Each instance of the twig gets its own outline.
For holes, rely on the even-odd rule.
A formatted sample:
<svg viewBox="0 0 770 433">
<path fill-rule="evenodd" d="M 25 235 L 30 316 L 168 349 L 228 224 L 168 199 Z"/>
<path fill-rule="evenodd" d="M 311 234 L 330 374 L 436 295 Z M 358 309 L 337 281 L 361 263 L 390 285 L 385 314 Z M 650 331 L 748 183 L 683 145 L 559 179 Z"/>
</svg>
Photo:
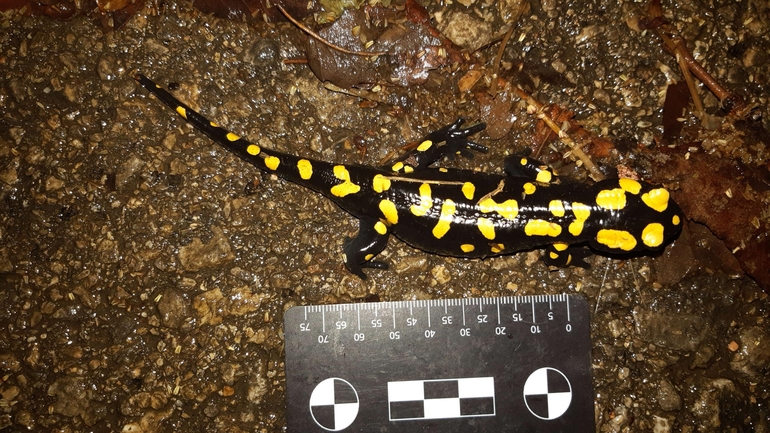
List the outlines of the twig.
<svg viewBox="0 0 770 433">
<path fill-rule="evenodd" d="M 528 106 L 533 107 L 533 111 L 538 113 L 537 116 L 540 119 L 556 134 L 560 141 L 570 148 L 570 152 L 583 164 L 588 171 L 591 178 L 597 181 L 604 179 L 604 175 L 601 172 L 588 156 L 582 151 L 581 146 L 574 142 L 565 131 L 564 131 L 549 117 L 543 111 L 543 104 L 536 100 L 530 95 L 518 86 L 515 86 L 515 90 L 521 98 L 526 100 Z"/>
<path fill-rule="evenodd" d="M 746 115 L 753 107 L 747 105 L 742 96 L 736 93 L 730 91 L 721 86 L 717 80 L 706 71 L 703 67 L 692 55 L 686 45 L 683 38 L 678 34 L 674 34 L 669 37 L 665 32 L 674 33 L 664 25 L 656 21 L 653 28 L 662 40 L 665 48 L 675 56 L 680 65 L 685 65 L 687 69 L 711 91 L 720 101 L 723 108 L 728 112 L 740 116 Z"/>
<path fill-rule="evenodd" d="M 513 24 L 506 33 L 503 38 L 497 53 L 494 64 L 493 71 L 493 80 L 490 87 L 490 95 L 495 96 L 497 92 L 497 80 L 499 69 L 504 53 L 505 48 L 513 32 L 514 27 Z"/>
<path fill-rule="evenodd" d="M 369 52 L 351 51 L 333 44 L 327 41 L 322 37 L 293 17 L 280 5 L 275 5 L 276 8 L 285 15 L 287 19 L 303 31 L 316 40 L 334 50 L 352 55 L 368 57 L 375 57 L 387 54 L 386 52 Z"/>
</svg>

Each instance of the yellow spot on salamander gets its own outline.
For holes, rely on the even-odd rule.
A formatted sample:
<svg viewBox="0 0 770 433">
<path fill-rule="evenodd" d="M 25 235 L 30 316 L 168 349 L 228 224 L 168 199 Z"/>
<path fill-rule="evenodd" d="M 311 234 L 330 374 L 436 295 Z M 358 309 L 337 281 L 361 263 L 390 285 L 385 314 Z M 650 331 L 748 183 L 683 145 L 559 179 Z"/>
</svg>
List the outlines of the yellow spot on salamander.
<svg viewBox="0 0 770 433">
<path fill-rule="evenodd" d="M 503 252 L 505 248 L 504 244 L 498 243 L 494 244 L 490 244 L 490 248 L 491 252 L 497 254 Z"/>
<path fill-rule="evenodd" d="M 335 196 L 340 197 L 344 197 L 350 194 L 354 194 L 360 191 L 360 186 L 350 181 L 350 175 L 346 167 L 342 165 L 338 165 L 333 168 L 334 176 L 344 182 L 332 187 L 329 191 Z"/>
<path fill-rule="evenodd" d="M 255 144 L 249 144 L 246 149 L 247 153 L 253 156 L 254 156 L 258 155 L 261 151 L 260 147 Z"/>
<path fill-rule="evenodd" d="M 216 123 L 212 121 L 209 121 L 210 126 L 217 128 L 220 126 Z"/>
<path fill-rule="evenodd" d="M 233 142 L 239 140 L 241 137 L 231 132 L 226 133 L 226 137 L 229 141 Z"/>
<path fill-rule="evenodd" d="M 367 254 L 365 257 L 365 261 L 367 261 L 371 260 L 374 256 L 373 254 Z"/>
<path fill-rule="evenodd" d="M 531 236 L 548 236 L 555 237 L 561 234 L 561 228 L 558 224 L 539 219 L 535 219 L 527 222 L 524 229 L 526 235 Z"/>
<path fill-rule="evenodd" d="M 495 238 L 495 229 L 494 224 L 491 220 L 484 218 L 478 218 L 477 225 L 480 231 L 485 238 L 492 240 Z"/>
<path fill-rule="evenodd" d="M 551 251 L 549 254 L 550 258 L 555 260 L 556 259 L 559 257 L 558 253 Z"/>
<path fill-rule="evenodd" d="M 413 173 L 414 169 L 412 166 L 407 166 L 409 165 L 405 166 L 404 165 L 403 172 L 407 174 Z"/>
<path fill-rule="evenodd" d="M 187 113 L 185 108 L 181 106 L 177 106 L 176 111 L 179 115 L 185 119 L 187 119 Z"/>
<path fill-rule="evenodd" d="M 515 219 L 519 212 L 518 202 L 516 200 L 510 199 L 502 203 L 497 203 L 491 198 L 486 198 L 478 204 L 480 211 L 484 213 L 496 212 L 507 219 Z"/>
<path fill-rule="evenodd" d="M 562 242 L 558 242 L 553 244 L 554 249 L 558 251 L 564 251 L 568 248 L 568 244 Z"/>
<path fill-rule="evenodd" d="M 668 205 L 670 194 L 666 189 L 662 188 L 656 188 L 642 195 L 642 200 L 646 205 L 655 210 L 659 212 L 665 211 Z"/>
<path fill-rule="evenodd" d="M 563 217 L 565 215 L 565 211 L 562 200 L 552 200 L 549 204 L 549 211 L 555 216 L 559 217 Z"/>
<path fill-rule="evenodd" d="M 633 250 L 637 243 L 637 241 L 631 233 L 621 230 L 603 229 L 598 231 L 596 237 L 596 241 L 613 249 L 619 249 L 625 251 L 629 251 Z"/>
<path fill-rule="evenodd" d="M 310 161 L 306 159 L 301 159 L 297 162 L 297 166 L 300 176 L 303 180 L 307 180 L 311 178 L 313 173 L 313 169 L 312 165 Z"/>
<path fill-rule="evenodd" d="M 552 179 L 552 175 L 550 171 L 546 169 L 541 168 L 536 177 L 536 180 L 541 183 L 550 183 Z"/>
<path fill-rule="evenodd" d="M 375 192 L 381 193 L 389 189 L 391 185 L 391 180 L 388 178 L 380 174 L 378 174 L 373 177 L 372 187 Z"/>
<path fill-rule="evenodd" d="M 465 182 L 462 187 L 462 191 L 466 199 L 471 200 L 473 199 L 475 192 L 475 186 L 470 182 Z"/>
<path fill-rule="evenodd" d="M 417 148 L 416 147 L 417 151 L 423 152 L 426 151 L 432 147 L 433 143 L 431 140 L 424 140 Z"/>
<path fill-rule="evenodd" d="M 575 220 L 569 225 L 568 229 L 570 233 L 574 236 L 578 236 L 581 234 L 584 227 L 584 224 L 590 215 L 591 211 L 590 207 L 582 203 L 576 202 L 572 202 L 572 211 L 575 216 Z"/>
<path fill-rule="evenodd" d="M 658 223 L 651 223 L 644 228 L 642 232 L 642 242 L 646 245 L 653 248 L 659 246 L 663 243 L 664 237 L 664 228 L 662 224 Z"/>
<path fill-rule="evenodd" d="M 381 235 L 385 235 L 387 232 L 387 228 L 385 224 L 381 221 L 377 221 L 374 226 L 375 231 Z"/>
<path fill-rule="evenodd" d="M 379 204 L 379 208 L 389 224 L 398 224 L 398 215 L 396 205 L 392 201 L 388 200 L 382 200 Z"/>
<path fill-rule="evenodd" d="M 278 167 L 280 163 L 280 159 L 278 157 L 272 156 L 267 156 L 264 161 L 267 168 L 271 170 L 276 170 Z"/>
<path fill-rule="evenodd" d="M 630 193 L 635 195 L 639 193 L 641 189 L 641 185 L 638 181 L 631 179 L 621 178 L 623 179 L 619 179 L 619 186 L 624 190 Z"/>
<path fill-rule="evenodd" d="M 410 208 L 411 213 L 416 216 L 420 217 L 425 215 L 429 211 L 433 204 L 430 185 L 424 182 L 419 188 L 420 198 L 421 201 L 419 205 L 412 205 Z"/>
<path fill-rule="evenodd" d="M 679 225 L 681 221 L 679 216 L 678 215 L 674 215 L 672 219 L 672 224 L 676 226 L 678 226 Z"/>
<path fill-rule="evenodd" d="M 441 168 L 438 168 L 439 172 L 446 173 L 448 172 L 448 169 L 443 167 L 439 167 Z"/>
<path fill-rule="evenodd" d="M 520 163 L 523 167 L 524 166 L 528 164 L 528 159 L 526 158 L 521 158 Z"/>
<path fill-rule="evenodd" d="M 528 182 L 523 185 L 524 191 L 524 195 L 532 195 L 536 190 L 536 189 L 535 185 L 529 182 Z"/>
<path fill-rule="evenodd" d="M 462 244 L 460 247 L 463 252 L 468 253 L 473 252 L 475 249 L 474 245 L 468 244 Z"/>
<path fill-rule="evenodd" d="M 454 202 L 450 199 L 446 199 L 442 204 L 439 220 L 436 225 L 432 231 L 433 236 L 440 240 L 449 230 L 451 222 L 453 221 L 453 216 L 456 211 L 456 206 Z"/>
<path fill-rule="evenodd" d="M 596 204 L 601 207 L 608 210 L 620 210 L 626 207 L 626 199 L 625 190 L 618 188 L 607 190 L 603 190 L 598 193 L 596 199 Z"/>
<path fill-rule="evenodd" d="M 403 169 L 404 165 L 402 161 L 401 163 L 400 161 L 393 164 L 393 166 L 391 168 L 392 171 L 397 172 Z"/>
</svg>

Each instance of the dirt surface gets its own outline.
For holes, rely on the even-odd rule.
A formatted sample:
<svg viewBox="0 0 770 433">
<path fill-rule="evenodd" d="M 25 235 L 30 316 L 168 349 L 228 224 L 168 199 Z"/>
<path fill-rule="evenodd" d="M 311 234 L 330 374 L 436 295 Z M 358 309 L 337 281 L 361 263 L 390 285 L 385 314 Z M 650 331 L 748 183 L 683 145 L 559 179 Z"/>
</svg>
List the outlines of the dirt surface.
<svg viewBox="0 0 770 433">
<path fill-rule="evenodd" d="M 397 105 L 372 104 L 354 96 L 327 91 L 304 64 L 285 64 L 286 59 L 303 58 L 305 35 L 289 24 L 247 24 L 204 16 L 186 5 L 167 4 L 163 9 L 144 9 L 119 30 L 104 32 L 93 20 L 81 17 L 65 22 L 7 12 L 0 22 L 0 339 L 0 431 L 269 432 L 285 430 L 282 314 L 290 306 L 326 303 L 562 293 L 582 293 L 591 303 L 596 426 L 600 432 L 653 431 L 769 431 L 770 299 L 735 263 L 729 250 L 704 226 L 690 221 L 679 239 L 660 256 L 625 259 L 591 258 L 591 269 L 548 270 L 535 251 L 480 261 L 432 256 L 392 239 L 383 255 L 391 271 L 370 270 L 365 282 L 345 271 L 340 254 L 346 238 L 357 233 L 357 221 L 320 196 L 256 170 L 194 131 L 133 81 L 136 71 L 148 75 L 218 123 L 264 146 L 329 161 L 378 164 L 387 154 L 460 116 L 479 119 L 478 97 L 457 87 L 468 66 L 435 70 L 426 86 L 384 90 Z M 590 3 L 541 1 L 518 21 L 503 57 L 503 69 L 526 82 L 538 99 L 572 109 L 592 130 L 614 141 L 616 148 L 601 165 L 608 174 L 619 163 L 656 182 L 671 183 L 655 172 L 661 159 L 684 158 L 686 151 L 663 154 L 639 151 L 656 146 L 666 80 L 681 79 L 674 57 L 664 52 L 654 33 L 633 31 L 628 25 L 640 4 L 610 1 Z M 744 0 L 721 6 L 695 0 L 663 5 L 700 60 L 726 86 L 768 109 L 768 8 L 759 2 Z M 504 156 L 524 151 L 535 120 L 519 100 L 512 102 L 513 131 L 496 141 L 481 133 L 476 140 L 492 149 L 488 154 L 444 164 L 488 171 L 500 170 Z M 471 6 L 427 7 L 446 21 L 459 10 L 470 22 L 498 12 L 472 0 Z M 472 63 L 490 66 L 499 43 L 472 54 Z M 561 165 L 562 175 L 586 176 L 575 164 Z M 707 109 L 718 115 L 717 100 L 703 90 Z"/>
</svg>

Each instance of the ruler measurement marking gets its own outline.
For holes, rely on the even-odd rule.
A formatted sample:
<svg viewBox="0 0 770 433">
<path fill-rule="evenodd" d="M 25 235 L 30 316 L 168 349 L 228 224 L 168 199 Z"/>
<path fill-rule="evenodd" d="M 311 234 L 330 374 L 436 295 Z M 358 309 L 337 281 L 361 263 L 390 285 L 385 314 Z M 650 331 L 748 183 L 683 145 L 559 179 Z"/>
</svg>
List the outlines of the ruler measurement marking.
<svg viewBox="0 0 770 433">
<path fill-rule="evenodd" d="M 374 310 L 373 317 L 385 319 L 388 315 L 379 316 L 380 308 L 391 309 L 392 330 L 396 332 L 414 328 L 421 330 L 416 335 L 427 335 L 428 329 L 432 329 L 434 320 L 431 313 L 432 307 L 443 305 L 445 310 L 439 324 L 443 324 L 451 329 L 454 324 L 449 313 L 449 306 L 461 307 L 462 323 L 461 335 L 476 339 L 478 334 L 469 332 L 475 327 L 484 334 L 493 331 L 484 329 L 487 324 L 498 327 L 510 325 L 527 324 L 538 325 L 537 305 L 548 303 L 549 311 L 541 325 L 551 323 L 558 316 L 561 323 L 568 324 L 572 322 L 573 309 L 570 300 L 570 295 L 547 295 L 508 296 L 493 298 L 466 298 L 439 300 L 416 300 L 383 302 L 367 304 L 340 304 L 303 306 L 303 313 L 300 317 L 304 317 L 303 329 L 313 327 L 313 322 L 319 320 L 314 313 L 321 312 L 321 330 L 324 335 L 332 336 L 328 333 L 340 333 L 339 338 L 354 338 L 354 334 L 347 335 L 344 331 L 346 325 L 351 327 L 353 318 L 346 313 L 352 309 L 356 311 L 356 332 L 362 332 L 362 308 L 365 324 L 372 315 L 370 311 Z M 522 317 L 517 318 L 519 301 L 523 303 L 531 303 L 531 322 Z M 496 322 L 486 318 L 490 313 L 483 306 L 493 303 L 497 317 Z M 326 311 L 332 314 L 337 311 L 340 316 L 330 316 L 334 329 L 326 330 Z M 471 309 L 469 318 L 466 307 L 473 306 L 478 303 L 478 317 Z M 399 314 L 405 314 L 408 306 L 409 316 L 403 318 L 404 322 L 400 321 Z M 372 328 L 380 328 L 382 324 L 377 325 L 372 321 Z M 405 335 L 401 335 L 397 340 L 403 340 Z M 425 320 L 423 325 L 420 321 L 420 316 Z M 513 305 L 513 311 L 507 310 Z M 562 308 L 559 304 L 565 304 Z M 428 310 L 422 313 L 422 309 Z"/>
<path fill-rule="evenodd" d="M 535 306 L 535 300 L 533 299 L 531 300 L 532 310 L 532 320 L 533 324 L 536 323 Z"/>
</svg>

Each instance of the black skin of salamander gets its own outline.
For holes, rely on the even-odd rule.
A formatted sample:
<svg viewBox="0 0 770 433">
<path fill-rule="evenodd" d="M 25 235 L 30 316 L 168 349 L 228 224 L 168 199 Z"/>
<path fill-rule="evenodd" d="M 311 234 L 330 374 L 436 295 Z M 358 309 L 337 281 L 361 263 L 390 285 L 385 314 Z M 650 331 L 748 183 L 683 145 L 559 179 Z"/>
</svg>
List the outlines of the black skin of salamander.
<svg viewBox="0 0 770 433">
<path fill-rule="evenodd" d="M 344 250 L 345 265 L 353 274 L 365 279 L 364 268 L 387 269 L 387 264 L 373 258 L 385 248 L 390 233 L 415 247 L 431 253 L 455 257 L 480 258 L 546 247 L 545 263 L 554 266 L 588 266 L 583 259 L 592 251 L 609 255 L 653 252 L 662 248 L 677 236 L 681 228 L 681 211 L 664 189 L 641 181 L 604 180 L 591 185 L 559 180 L 552 171 L 537 161 L 519 156 L 508 157 L 505 162 L 505 174 L 490 174 L 466 170 L 434 168 L 432 164 L 445 157 L 452 159 L 457 155 L 472 157 L 474 152 L 486 152 L 487 148 L 467 139 L 485 128 L 483 122 L 463 129 L 463 118 L 427 135 L 418 147 L 386 167 L 335 164 L 287 154 L 261 147 L 214 124 L 141 74 L 135 79 L 159 99 L 177 112 L 194 127 L 256 167 L 323 194 L 361 221 L 358 235 L 348 242 Z M 614 192 L 623 196 L 616 206 L 599 206 L 599 197 Z M 649 206 L 640 198 L 652 194 L 661 197 L 659 206 Z M 500 208 L 485 207 L 483 203 L 509 204 Z M 579 210 L 581 206 L 585 209 L 581 224 Z M 629 184 L 633 191 L 622 191 Z M 505 214 L 514 208 L 516 214 Z"/>
</svg>

